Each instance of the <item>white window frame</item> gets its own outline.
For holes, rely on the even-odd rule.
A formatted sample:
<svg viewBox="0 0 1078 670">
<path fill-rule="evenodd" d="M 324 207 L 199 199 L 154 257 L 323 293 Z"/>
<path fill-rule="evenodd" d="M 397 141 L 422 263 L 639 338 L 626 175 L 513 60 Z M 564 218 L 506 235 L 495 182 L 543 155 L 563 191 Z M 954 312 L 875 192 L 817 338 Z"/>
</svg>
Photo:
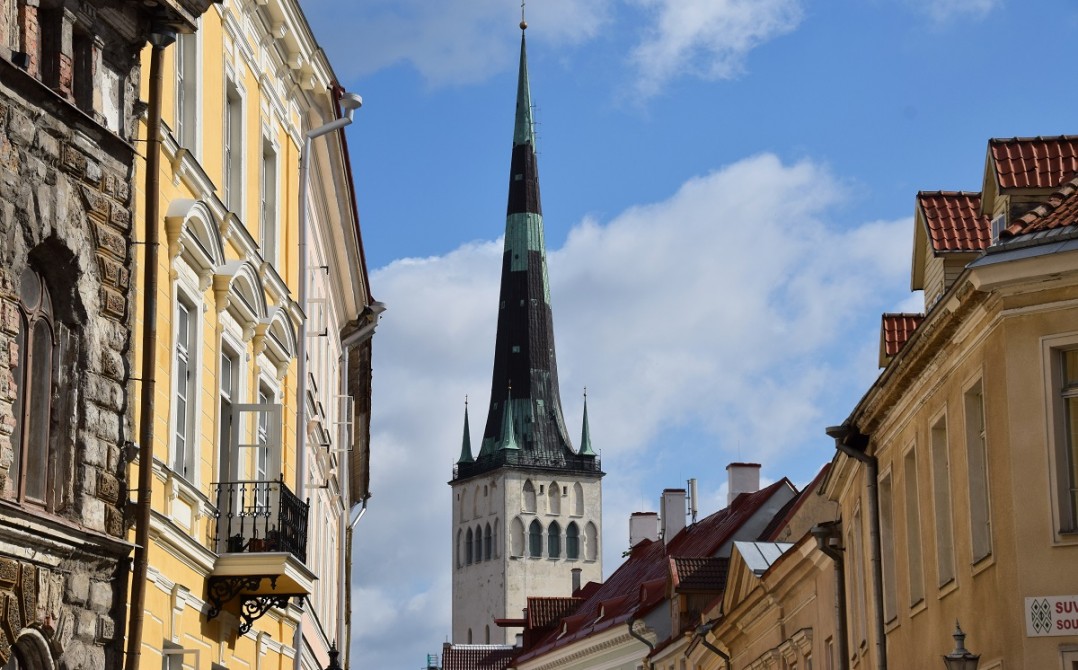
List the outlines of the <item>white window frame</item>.
<svg viewBox="0 0 1078 670">
<path fill-rule="evenodd" d="M 953 506 L 951 489 L 949 436 L 947 416 L 945 412 L 936 416 L 931 424 L 929 438 L 932 479 L 932 498 L 934 515 L 937 573 L 937 586 L 942 588 L 954 582 L 955 578 Z"/>
<path fill-rule="evenodd" d="M 1067 489 L 1074 483 L 1068 481 L 1068 452 L 1078 455 L 1078 445 L 1071 445 L 1068 449 L 1066 427 L 1067 416 L 1064 400 L 1075 395 L 1078 389 L 1063 390 L 1062 367 L 1063 353 L 1078 350 L 1078 332 L 1042 339 L 1042 354 L 1044 371 L 1049 457 L 1049 486 L 1045 488 L 1051 491 L 1051 505 L 1053 517 L 1053 541 L 1057 544 L 1078 544 L 1078 510 L 1069 509 Z"/>
<path fill-rule="evenodd" d="M 280 230 L 279 221 L 280 169 L 279 148 L 268 132 L 264 131 L 262 139 L 260 165 L 260 206 L 259 211 L 260 243 L 263 259 L 276 267 L 278 263 Z"/>
<path fill-rule="evenodd" d="M 887 469 L 879 478 L 880 540 L 881 544 L 883 588 L 884 620 L 887 624 L 897 619 L 898 605 L 895 561 L 894 502 L 893 478 L 891 470 Z"/>
<path fill-rule="evenodd" d="M 162 666 L 163 670 L 194 670 L 201 667 L 200 660 L 200 650 L 180 647 L 169 642 L 165 642 L 161 651 L 162 659 Z M 185 662 L 184 656 L 193 656 L 193 662 Z M 179 660 L 178 665 L 173 661 Z"/>
<path fill-rule="evenodd" d="M 172 367 L 170 451 L 168 465 L 173 472 L 189 482 L 197 483 L 198 425 L 201 382 L 200 378 L 202 317 L 202 302 L 178 286 L 174 302 L 173 317 L 173 346 Z M 180 312 L 181 308 L 188 313 L 188 331 L 185 335 L 186 346 L 180 345 Z M 178 415 L 181 384 L 185 408 L 184 419 L 181 426 Z M 181 356 L 186 367 L 186 375 L 181 379 L 180 368 Z"/>
<path fill-rule="evenodd" d="M 223 145 L 222 162 L 222 199 L 227 209 L 234 213 L 243 221 L 244 150 L 244 92 L 237 79 L 229 74 L 225 79 L 225 83 L 222 134 Z"/>
<path fill-rule="evenodd" d="M 920 509 L 917 457 L 915 445 L 911 445 L 903 454 L 903 478 L 904 510 L 907 554 L 908 604 L 911 609 L 923 603 L 925 598 L 923 554 Z"/>
<path fill-rule="evenodd" d="M 199 92 L 202 85 L 198 75 L 202 70 L 201 45 L 201 30 L 190 33 L 182 33 L 177 36 L 175 55 L 176 83 L 175 138 L 178 144 L 187 149 L 196 157 L 200 155 L 200 101 Z"/>
<path fill-rule="evenodd" d="M 218 424 L 216 435 L 218 442 L 217 446 L 216 477 L 218 482 L 233 481 L 237 478 L 239 466 L 236 449 L 231 446 L 233 408 L 244 401 L 245 357 L 242 347 L 235 343 L 230 337 L 223 336 L 218 353 Z M 225 388 L 223 382 L 224 362 L 227 358 L 232 364 L 231 378 L 229 388 Z"/>
<path fill-rule="evenodd" d="M 975 564 L 992 555 L 992 531 L 991 492 L 984 398 L 984 386 L 982 378 L 978 378 L 966 387 L 963 396 L 966 442 L 967 487 L 969 503 L 971 562 Z"/>
</svg>

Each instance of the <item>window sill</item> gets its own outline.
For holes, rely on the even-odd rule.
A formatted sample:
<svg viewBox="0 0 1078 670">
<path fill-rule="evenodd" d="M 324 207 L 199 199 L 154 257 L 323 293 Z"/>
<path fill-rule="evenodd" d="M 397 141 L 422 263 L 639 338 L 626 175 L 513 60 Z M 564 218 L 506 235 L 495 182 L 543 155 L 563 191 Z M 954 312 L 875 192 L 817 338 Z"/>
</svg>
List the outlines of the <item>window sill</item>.
<svg viewBox="0 0 1078 670">
<path fill-rule="evenodd" d="M 953 578 L 938 587 L 937 599 L 942 600 L 958 589 L 957 578 Z"/>
<path fill-rule="evenodd" d="M 927 609 L 926 601 L 923 597 L 910 606 L 910 617 L 911 619 L 915 617 Z"/>
<path fill-rule="evenodd" d="M 976 576 L 994 566 L 995 565 L 994 554 L 990 553 L 974 561 L 971 565 L 971 575 Z"/>
</svg>

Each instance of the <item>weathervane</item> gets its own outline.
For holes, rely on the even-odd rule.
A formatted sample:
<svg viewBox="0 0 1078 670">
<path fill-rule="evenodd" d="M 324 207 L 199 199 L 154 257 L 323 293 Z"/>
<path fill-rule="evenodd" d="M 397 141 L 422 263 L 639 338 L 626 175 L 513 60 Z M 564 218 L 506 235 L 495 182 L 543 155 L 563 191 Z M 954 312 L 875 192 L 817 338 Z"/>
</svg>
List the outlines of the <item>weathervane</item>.
<svg viewBox="0 0 1078 670">
<path fill-rule="evenodd" d="M 520 27 L 522 31 L 527 29 L 527 25 L 525 18 L 525 8 L 526 0 L 522 0 L 521 5 L 521 18 Z"/>
</svg>

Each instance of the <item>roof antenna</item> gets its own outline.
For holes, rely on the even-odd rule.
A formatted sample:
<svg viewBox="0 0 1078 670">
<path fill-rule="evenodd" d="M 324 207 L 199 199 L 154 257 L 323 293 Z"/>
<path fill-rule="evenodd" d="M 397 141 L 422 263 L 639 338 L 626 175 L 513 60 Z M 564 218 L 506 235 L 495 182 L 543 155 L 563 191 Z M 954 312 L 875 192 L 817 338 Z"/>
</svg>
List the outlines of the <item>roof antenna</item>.
<svg viewBox="0 0 1078 670">
<path fill-rule="evenodd" d="M 521 5 L 521 21 L 519 25 L 522 31 L 526 30 L 527 24 L 525 18 L 525 8 L 526 0 L 522 0 Z"/>
</svg>

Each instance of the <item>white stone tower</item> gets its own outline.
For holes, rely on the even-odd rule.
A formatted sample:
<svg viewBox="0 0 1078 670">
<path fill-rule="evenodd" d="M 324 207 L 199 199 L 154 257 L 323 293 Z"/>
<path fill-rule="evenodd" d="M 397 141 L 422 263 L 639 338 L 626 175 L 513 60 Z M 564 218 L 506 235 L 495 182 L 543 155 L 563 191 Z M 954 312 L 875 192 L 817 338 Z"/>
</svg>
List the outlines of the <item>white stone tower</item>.
<svg viewBox="0 0 1078 670">
<path fill-rule="evenodd" d="M 519 619 L 529 596 L 571 596 L 574 570 L 580 568 L 580 583 L 601 580 L 601 466 L 591 444 L 585 403 L 580 449 L 574 449 L 566 431 L 559 392 L 525 44 L 522 33 L 516 113 L 491 399 L 479 454 L 473 457 L 466 409 L 463 446 L 450 483 L 453 493 L 453 625 L 453 643 L 494 644 L 512 643 L 516 630 L 497 627 L 494 619 Z"/>
</svg>

